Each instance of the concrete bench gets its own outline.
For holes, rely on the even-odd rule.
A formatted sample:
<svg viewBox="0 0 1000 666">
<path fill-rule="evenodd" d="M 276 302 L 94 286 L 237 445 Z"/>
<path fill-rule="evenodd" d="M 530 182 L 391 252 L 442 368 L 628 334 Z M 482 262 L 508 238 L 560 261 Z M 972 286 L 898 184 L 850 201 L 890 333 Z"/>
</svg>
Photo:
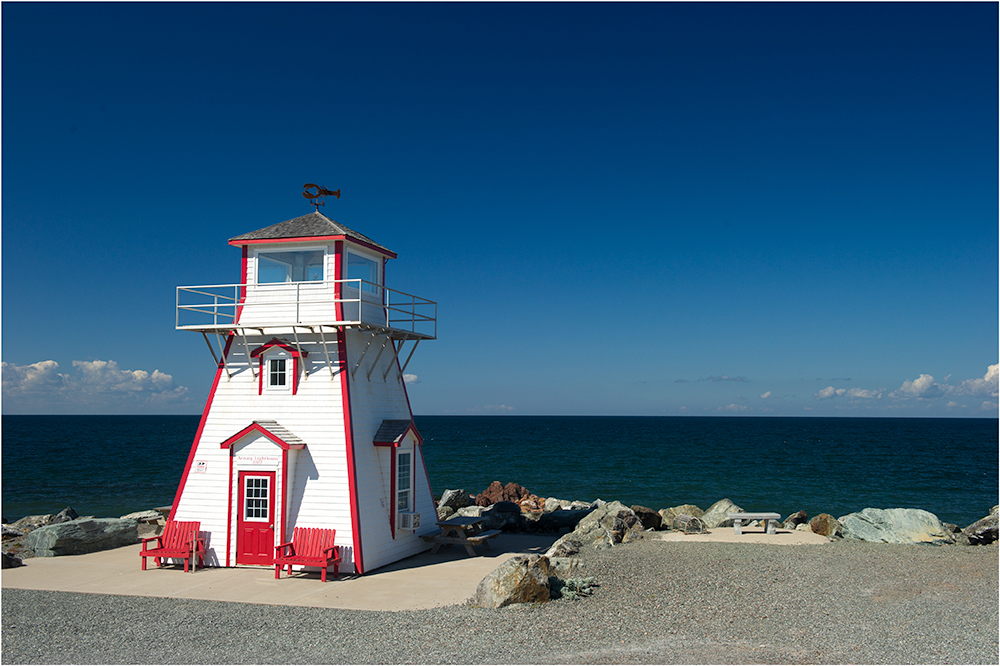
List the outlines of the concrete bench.
<svg viewBox="0 0 1000 666">
<path fill-rule="evenodd" d="M 735 535 L 742 535 L 742 521 L 761 520 L 765 521 L 765 532 L 768 534 L 775 534 L 776 523 L 780 518 L 780 514 L 769 512 L 761 512 L 757 513 L 749 512 L 741 513 L 729 513 L 728 518 L 734 521 L 733 525 Z"/>
</svg>

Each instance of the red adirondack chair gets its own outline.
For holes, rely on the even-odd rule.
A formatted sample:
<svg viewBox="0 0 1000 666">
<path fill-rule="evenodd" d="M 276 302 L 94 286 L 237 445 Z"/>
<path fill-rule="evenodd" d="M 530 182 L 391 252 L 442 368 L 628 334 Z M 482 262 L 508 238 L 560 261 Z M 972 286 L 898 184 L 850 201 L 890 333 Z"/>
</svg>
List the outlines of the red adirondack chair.
<svg viewBox="0 0 1000 666">
<path fill-rule="evenodd" d="M 197 569 L 199 563 L 204 567 L 205 542 L 200 535 L 200 521 L 183 522 L 173 521 L 168 521 L 163 532 L 160 536 L 141 539 L 143 545 L 140 555 L 142 559 L 142 570 L 146 570 L 146 557 L 153 557 L 157 568 L 161 565 L 160 558 L 171 558 L 184 559 L 184 573 L 189 572 L 189 563 L 195 558 L 193 571 Z M 148 545 L 151 541 L 157 541 L 155 548 Z"/>
<path fill-rule="evenodd" d="M 279 579 L 282 566 L 286 566 L 289 576 L 292 571 L 292 565 L 317 566 L 321 568 L 321 580 L 325 582 L 329 565 L 334 564 L 334 578 L 338 577 L 340 559 L 339 548 L 334 545 L 335 529 L 296 527 L 293 532 L 293 538 L 291 542 L 284 543 L 276 547 L 275 566 L 275 578 Z"/>
</svg>

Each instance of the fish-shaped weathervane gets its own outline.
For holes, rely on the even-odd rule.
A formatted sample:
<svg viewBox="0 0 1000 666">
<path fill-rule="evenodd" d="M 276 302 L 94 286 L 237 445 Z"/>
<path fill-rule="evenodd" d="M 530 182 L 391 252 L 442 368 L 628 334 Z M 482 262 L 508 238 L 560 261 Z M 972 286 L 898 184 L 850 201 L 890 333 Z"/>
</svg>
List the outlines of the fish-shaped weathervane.
<svg viewBox="0 0 1000 666">
<path fill-rule="evenodd" d="M 308 198 L 318 211 L 319 206 L 325 205 L 322 199 L 326 196 L 333 196 L 339 199 L 341 194 L 340 189 L 333 191 L 321 186 L 312 183 L 308 183 L 303 186 L 303 197 Z M 316 190 L 311 193 L 310 189 Z"/>
</svg>

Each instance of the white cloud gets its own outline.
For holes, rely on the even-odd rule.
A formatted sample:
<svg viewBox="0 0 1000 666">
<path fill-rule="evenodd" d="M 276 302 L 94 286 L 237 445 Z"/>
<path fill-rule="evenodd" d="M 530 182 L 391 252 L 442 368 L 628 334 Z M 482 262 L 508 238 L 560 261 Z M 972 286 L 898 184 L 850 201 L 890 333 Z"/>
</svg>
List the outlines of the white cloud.
<svg viewBox="0 0 1000 666">
<path fill-rule="evenodd" d="M 962 395 L 969 395 L 989 397 L 998 397 L 998 370 L 1000 370 L 1000 364 L 995 364 L 988 366 L 985 375 L 981 378 L 963 380 L 959 385 L 954 388 L 954 393 Z"/>
<path fill-rule="evenodd" d="M 416 384 L 420 383 L 420 379 L 417 375 L 409 373 L 403 374 L 403 379 L 406 384 Z"/>
<path fill-rule="evenodd" d="M 73 361 L 71 373 L 60 373 L 58 364 L 53 359 L 23 366 L 2 361 L 2 392 L 5 413 L 127 413 L 162 408 L 188 401 L 188 388 L 175 385 L 171 375 L 155 370 L 151 373 L 145 370 L 122 370 L 115 361 Z"/>
<path fill-rule="evenodd" d="M 997 402 L 989 401 L 984 401 L 981 406 L 981 409 L 987 411 L 996 411 L 1000 406 Z"/>
<path fill-rule="evenodd" d="M 771 397 L 772 393 L 768 391 L 758 396 L 762 399 L 767 399 Z"/>
<path fill-rule="evenodd" d="M 933 376 L 928 374 L 921 374 L 916 380 L 906 380 L 897 391 L 890 393 L 890 397 L 897 398 L 909 398 L 926 399 L 939 397 L 945 394 L 945 389 L 939 384 L 934 382 Z"/>
<path fill-rule="evenodd" d="M 745 411 L 749 408 L 744 405 L 738 405 L 734 403 L 723 407 L 718 408 L 717 411 L 725 411 L 740 412 Z"/>
<path fill-rule="evenodd" d="M 516 407 L 502 405 L 487 405 L 482 409 L 485 411 L 495 412 L 514 411 Z"/>
<path fill-rule="evenodd" d="M 827 399 L 846 396 L 850 398 L 877 399 L 882 397 L 883 392 L 880 390 L 868 390 L 855 387 L 850 389 L 837 389 L 832 386 L 828 386 L 814 394 L 817 399 Z"/>
</svg>

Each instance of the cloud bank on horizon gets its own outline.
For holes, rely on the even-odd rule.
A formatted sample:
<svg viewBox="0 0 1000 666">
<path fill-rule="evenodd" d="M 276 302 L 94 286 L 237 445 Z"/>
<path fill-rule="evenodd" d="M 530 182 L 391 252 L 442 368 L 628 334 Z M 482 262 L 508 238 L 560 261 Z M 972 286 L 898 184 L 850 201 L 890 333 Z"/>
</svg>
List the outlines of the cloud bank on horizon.
<svg viewBox="0 0 1000 666">
<path fill-rule="evenodd" d="M 176 385 L 172 376 L 155 368 L 151 373 L 145 370 L 122 370 L 114 360 L 73 361 L 70 372 L 60 372 L 60 365 L 52 359 L 26 365 L 2 362 L 2 396 L 4 413 L 40 414 L 127 414 L 169 411 L 179 407 L 191 412 L 199 407 L 192 407 L 186 387 Z"/>
</svg>

